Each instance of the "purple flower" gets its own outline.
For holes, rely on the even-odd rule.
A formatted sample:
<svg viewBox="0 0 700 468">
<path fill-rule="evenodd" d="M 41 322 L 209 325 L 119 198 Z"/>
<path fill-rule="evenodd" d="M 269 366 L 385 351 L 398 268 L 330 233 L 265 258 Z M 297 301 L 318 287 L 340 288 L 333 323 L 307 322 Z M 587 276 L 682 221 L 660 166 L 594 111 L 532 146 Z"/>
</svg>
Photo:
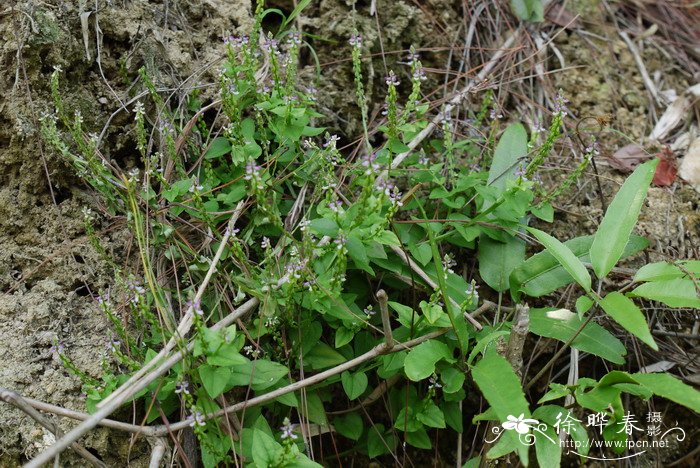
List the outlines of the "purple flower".
<svg viewBox="0 0 700 468">
<path fill-rule="evenodd" d="M 564 97 L 562 92 L 563 91 L 559 90 L 557 96 L 555 97 L 553 110 L 555 115 L 557 115 L 563 118 L 567 116 L 570 112 L 566 105 L 570 101 Z"/>
<path fill-rule="evenodd" d="M 335 239 L 334 242 L 339 250 L 343 248 L 345 245 L 347 241 L 347 239 L 343 234 L 339 234 L 338 238 Z"/>
<path fill-rule="evenodd" d="M 328 208 L 332 211 L 336 213 L 339 213 L 342 208 L 342 201 L 338 200 L 334 201 L 332 201 L 328 204 Z"/>
<path fill-rule="evenodd" d="M 532 123 L 532 132 L 538 134 L 546 131 L 546 129 L 537 118 L 535 118 Z"/>
<path fill-rule="evenodd" d="M 596 156 L 600 154 L 599 148 L 599 144 L 597 141 L 593 141 L 592 143 L 585 148 L 585 153 L 588 155 L 592 156 Z"/>
<path fill-rule="evenodd" d="M 186 307 L 187 310 L 192 309 L 193 313 L 197 314 L 199 316 L 203 316 L 203 311 L 201 308 L 201 300 L 191 301 L 192 300 L 188 301 L 187 300 Z"/>
<path fill-rule="evenodd" d="M 417 69 L 413 72 L 413 79 L 419 81 L 424 81 L 428 78 L 426 76 L 424 67 L 420 66 L 422 67 L 415 68 Z"/>
<path fill-rule="evenodd" d="M 107 342 L 107 348 L 110 352 L 114 353 L 119 351 L 120 343 L 121 342 L 115 339 L 112 339 Z"/>
<path fill-rule="evenodd" d="M 57 341 L 52 347 L 51 345 L 50 352 L 53 354 L 61 354 L 63 353 L 65 349 L 65 344 L 61 341 Z"/>
<path fill-rule="evenodd" d="M 361 35 L 357 33 L 353 33 L 348 41 L 351 46 L 358 48 L 360 48 L 362 44 L 362 37 Z"/>
<path fill-rule="evenodd" d="M 392 191 L 389 194 L 389 200 L 392 205 L 396 207 L 400 207 L 403 206 L 402 198 L 402 194 L 398 189 L 397 187 L 394 187 Z"/>
<path fill-rule="evenodd" d="M 385 78 L 385 81 L 388 86 L 397 86 L 401 83 L 400 82 L 397 77 L 394 73 L 393 71 L 389 71 L 389 75 Z"/>
<path fill-rule="evenodd" d="M 241 36 L 229 36 L 223 38 L 225 44 L 230 45 L 234 48 L 238 49 L 247 44 L 248 44 L 249 40 L 248 36 L 243 35 Z"/>
<path fill-rule="evenodd" d="M 420 57 L 418 53 L 417 54 L 413 48 L 411 48 L 410 52 L 409 50 L 409 55 L 407 56 L 407 60 L 409 63 L 413 63 L 418 61 Z"/>
<path fill-rule="evenodd" d="M 302 42 L 301 35 L 300 33 L 295 31 L 295 32 L 290 33 L 288 39 L 288 44 L 292 45 L 293 44 L 300 45 Z"/>
<path fill-rule="evenodd" d="M 341 140 L 339 139 L 341 138 L 336 135 L 331 135 L 326 138 L 326 140 L 323 145 L 324 148 L 327 148 L 331 146 L 335 147 L 337 141 Z"/>
<path fill-rule="evenodd" d="M 189 383 L 186 381 L 181 381 L 176 384 L 175 389 L 175 393 L 178 394 L 182 393 L 187 394 L 189 394 Z"/>
<path fill-rule="evenodd" d="M 190 421 L 190 425 L 191 427 L 198 426 L 203 426 L 206 424 L 204 416 L 200 411 L 196 411 L 193 407 L 191 414 L 187 416 L 187 420 Z"/>
<path fill-rule="evenodd" d="M 262 169 L 261 166 L 257 165 L 255 160 L 249 159 L 246 164 L 244 180 L 250 180 L 254 178 L 258 179 L 260 175 L 259 172 Z"/>
<path fill-rule="evenodd" d="M 377 156 L 378 155 L 374 154 L 364 156 L 361 165 L 366 168 L 365 175 L 370 175 L 373 171 L 377 171 L 381 168 L 380 164 L 376 163 Z"/>
<path fill-rule="evenodd" d="M 297 435 L 293 431 L 294 426 L 287 417 L 283 421 L 283 425 L 280 429 L 282 433 L 281 435 L 281 439 L 288 439 L 292 440 L 297 439 Z"/>
</svg>

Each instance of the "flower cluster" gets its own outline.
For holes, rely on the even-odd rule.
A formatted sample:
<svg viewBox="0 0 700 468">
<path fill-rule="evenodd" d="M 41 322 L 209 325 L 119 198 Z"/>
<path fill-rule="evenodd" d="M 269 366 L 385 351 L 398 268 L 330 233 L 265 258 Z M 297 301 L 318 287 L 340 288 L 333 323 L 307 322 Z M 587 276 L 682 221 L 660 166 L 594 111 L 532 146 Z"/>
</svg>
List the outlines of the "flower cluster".
<svg viewBox="0 0 700 468">
<path fill-rule="evenodd" d="M 223 38 L 225 44 L 230 46 L 235 49 L 239 49 L 248 44 L 249 42 L 249 38 L 247 35 L 235 36 L 231 35 Z"/>
<path fill-rule="evenodd" d="M 353 33 L 348 41 L 351 46 L 355 48 L 360 48 L 362 45 L 362 36 L 358 33 Z"/>
<path fill-rule="evenodd" d="M 397 86 L 401 83 L 400 82 L 397 77 L 393 71 L 394 70 L 389 70 L 389 75 L 385 77 L 385 81 L 388 87 L 389 86 Z"/>
<path fill-rule="evenodd" d="M 559 90 L 554 100 L 554 105 L 553 109 L 554 115 L 559 117 L 563 119 L 565 117 L 570 114 L 570 111 L 566 105 L 571 101 L 564 97 L 562 92 L 563 91 Z"/>
</svg>

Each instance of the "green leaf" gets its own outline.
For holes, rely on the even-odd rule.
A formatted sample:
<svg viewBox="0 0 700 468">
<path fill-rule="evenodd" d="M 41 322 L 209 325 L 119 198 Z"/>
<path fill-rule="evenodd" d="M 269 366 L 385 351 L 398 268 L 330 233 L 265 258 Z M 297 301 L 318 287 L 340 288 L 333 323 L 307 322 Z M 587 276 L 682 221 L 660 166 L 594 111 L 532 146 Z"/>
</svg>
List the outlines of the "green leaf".
<svg viewBox="0 0 700 468">
<path fill-rule="evenodd" d="M 532 297 L 540 297 L 550 293 L 574 281 L 570 274 L 564 269 L 549 251 L 545 250 L 527 259 L 522 265 L 514 270 L 510 276 L 511 292 L 517 301 L 520 291 Z M 590 262 L 589 253 L 593 240 L 593 236 L 583 236 L 569 240 L 563 243 L 584 263 Z M 623 257 L 635 254 L 648 246 L 648 241 L 643 237 L 632 235 L 623 253 Z"/>
<path fill-rule="evenodd" d="M 629 298 L 618 292 L 611 292 L 600 301 L 600 305 L 606 313 L 625 329 L 655 350 L 659 350 L 650 332 L 646 319 L 640 309 Z"/>
<path fill-rule="evenodd" d="M 384 230 L 377 236 L 376 241 L 383 245 L 389 245 L 400 246 L 401 244 L 398 238 L 394 233 L 390 231 Z"/>
<path fill-rule="evenodd" d="M 334 237 L 337 235 L 339 228 L 336 222 L 333 220 L 325 218 L 316 218 L 310 222 L 309 226 L 311 231 L 322 236 L 326 236 Z"/>
<path fill-rule="evenodd" d="M 257 391 L 264 390 L 274 385 L 283 377 L 287 375 L 289 371 L 286 366 L 278 363 L 262 359 L 258 359 L 255 361 L 249 361 L 245 364 L 230 367 L 231 376 L 227 385 L 234 386 L 246 386 L 251 385 L 253 389 Z"/>
<path fill-rule="evenodd" d="M 583 317 L 584 314 L 593 306 L 594 302 L 592 299 L 585 295 L 582 295 L 577 299 L 575 304 L 575 308 L 579 316 L 579 317 Z"/>
<path fill-rule="evenodd" d="M 457 368 L 449 366 L 451 367 L 447 367 L 440 372 L 440 376 L 443 383 L 443 392 L 448 394 L 457 392 L 462 388 L 466 377 L 464 373 Z"/>
<path fill-rule="evenodd" d="M 516 16 L 523 21 L 538 22 L 542 22 L 544 18 L 544 6 L 542 0 L 510 0 L 511 9 Z"/>
<path fill-rule="evenodd" d="M 361 416 L 354 412 L 352 412 L 345 415 L 333 418 L 333 425 L 336 431 L 345 437 L 357 441 L 362 435 L 364 428 L 363 422 Z"/>
<path fill-rule="evenodd" d="M 546 310 L 530 309 L 530 331 L 537 335 L 556 339 L 562 342 L 568 342 L 586 320 L 565 309 L 555 310 Z M 627 353 L 624 344 L 604 328 L 594 322 L 589 322 L 570 345 L 574 348 L 595 355 L 617 364 L 624 364 L 624 357 Z"/>
<path fill-rule="evenodd" d="M 655 159 L 640 165 L 624 183 L 609 206 L 603 219 L 596 233 L 590 251 L 591 263 L 598 278 L 604 278 L 611 270 L 621 257 L 639 216 L 645 198 L 659 160 Z"/>
<path fill-rule="evenodd" d="M 442 316 L 446 316 L 440 305 L 433 303 L 429 303 L 425 301 L 421 301 L 419 305 L 427 321 L 432 325 L 436 323 Z"/>
<path fill-rule="evenodd" d="M 229 366 L 243 364 L 248 360 L 238 352 L 238 345 L 233 342 L 223 344 L 216 352 L 207 356 L 207 363 L 214 366 Z"/>
<path fill-rule="evenodd" d="M 437 405 L 430 400 L 426 400 L 425 405 L 421 411 L 416 414 L 416 419 L 428 427 L 439 428 L 445 428 L 446 426 L 444 414 Z"/>
<path fill-rule="evenodd" d="M 229 382 L 231 374 L 231 370 L 226 367 L 213 367 L 205 364 L 198 367 L 198 373 L 204 387 L 211 398 L 215 398 L 223 392 Z"/>
<path fill-rule="evenodd" d="M 354 400 L 363 394 L 367 387 L 368 383 L 368 379 L 365 373 L 360 371 L 352 374 L 348 371 L 346 371 L 341 374 L 341 381 L 344 390 L 350 400 Z"/>
<path fill-rule="evenodd" d="M 369 259 L 363 242 L 354 235 L 349 235 L 345 245 L 348 251 L 349 256 L 351 257 L 357 266 L 371 274 L 375 274 L 369 265 Z"/>
<path fill-rule="evenodd" d="M 213 140 L 204 156 L 208 160 L 218 158 L 226 154 L 230 153 L 232 147 L 230 142 L 228 138 L 222 137 L 218 137 Z"/>
<path fill-rule="evenodd" d="M 324 342 L 320 342 L 315 346 L 303 357 L 304 365 L 309 365 L 312 369 L 317 370 L 335 366 L 340 364 L 346 361 L 346 358 Z"/>
<path fill-rule="evenodd" d="M 499 292 L 505 291 L 510 287 L 509 278 L 514 269 L 522 265 L 525 257 L 525 243 L 521 240 L 515 237 L 509 237 L 506 242 L 500 242 L 482 234 L 479 241 L 478 257 L 479 265 L 479 272 L 483 280 L 493 289 Z"/>
<path fill-rule="evenodd" d="M 632 378 L 653 392 L 654 394 L 662 397 L 684 406 L 700 414 L 700 392 L 692 387 L 683 383 L 682 381 L 666 373 L 639 373 L 632 374 Z"/>
<path fill-rule="evenodd" d="M 253 430 L 252 453 L 253 462 L 256 468 L 267 468 L 274 465 L 276 460 L 284 448 L 270 436 L 261 430 L 255 429 Z"/>
<path fill-rule="evenodd" d="M 520 380 L 507 360 L 494 351 L 490 351 L 475 365 L 471 367 L 473 379 L 497 416 L 499 422 L 506 422 L 509 415 L 517 417 L 522 414 L 529 419 L 530 411 L 522 389 Z M 518 450 L 519 456 L 525 465 L 527 462 L 527 447 L 517 443 L 513 448 Z"/>
<path fill-rule="evenodd" d="M 354 336 L 354 332 L 353 331 L 341 326 L 336 330 L 335 341 L 335 349 L 339 348 L 351 342 Z"/>
<path fill-rule="evenodd" d="M 473 379 L 492 408 L 500 421 L 506 421 L 509 415 L 516 416 L 521 414 L 530 415 L 527 401 L 522 390 L 520 380 L 507 360 L 494 351 L 490 351 L 476 364 L 471 367 Z"/>
<path fill-rule="evenodd" d="M 569 395 L 571 391 L 568 386 L 553 382 L 549 384 L 550 390 L 538 400 L 538 404 L 562 398 Z"/>
<path fill-rule="evenodd" d="M 538 240 L 558 261 L 564 268 L 585 291 L 590 291 L 591 287 L 591 278 L 586 268 L 571 250 L 565 245 L 555 238 L 544 232 L 534 228 L 528 228 L 528 231 L 534 235 Z"/>
<path fill-rule="evenodd" d="M 498 194 L 502 193 L 505 189 L 508 181 L 518 179 L 516 172 L 518 168 L 518 164 L 528 153 L 527 145 L 528 141 L 527 133 L 524 127 L 521 123 L 517 123 L 511 125 L 505 130 L 498 143 L 495 150 L 491 166 L 489 171 L 488 184 L 498 189 Z"/>
<path fill-rule="evenodd" d="M 432 448 L 432 444 L 430 439 L 425 429 L 420 429 L 413 432 L 407 432 L 405 435 L 407 443 L 412 446 L 421 449 L 427 450 Z"/>
<path fill-rule="evenodd" d="M 367 444 L 368 454 L 369 458 L 376 458 L 376 457 L 392 451 L 395 447 L 397 443 L 397 440 L 392 430 L 386 431 L 384 425 L 379 423 L 369 428 Z"/>
<path fill-rule="evenodd" d="M 541 206 L 535 206 L 530 208 L 530 212 L 538 218 L 547 222 L 553 222 L 554 216 L 554 209 L 550 203 L 546 203 Z"/>
<path fill-rule="evenodd" d="M 404 370 L 408 378 L 413 381 L 419 381 L 429 377 L 435 372 L 435 364 L 442 359 L 448 360 L 452 360 L 452 355 L 446 344 L 436 340 L 430 340 L 420 344 L 411 350 L 406 357 L 404 363 Z"/>
<path fill-rule="evenodd" d="M 654 281 L 643 284 L 639 286 L 629 293 L 630 296 L 637 297 L 642 297 L 651 300 L 661 302 L 671 307 L 677 307 L 700 308 L 700 297 L 692 279 L 675 279 Z"/>
<path fill-rule="evenodd" d="M 687 277 L 687 272 L 696 277 L 700 277 L 700 261 L 696 260 L 678 262 L 678 264 L 672 264 L 668 262 L 660 262 L 647 264 L 638 270 L 634 277 L 635 282 L 651 281 L 668 280 Z"/>
</svg>

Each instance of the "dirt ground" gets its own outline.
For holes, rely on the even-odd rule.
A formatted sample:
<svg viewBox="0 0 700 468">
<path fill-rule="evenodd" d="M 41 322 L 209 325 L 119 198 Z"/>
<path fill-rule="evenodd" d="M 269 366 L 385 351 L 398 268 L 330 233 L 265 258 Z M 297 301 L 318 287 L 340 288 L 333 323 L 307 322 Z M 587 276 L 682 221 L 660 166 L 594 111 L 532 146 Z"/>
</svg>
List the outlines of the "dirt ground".
<svg viewBox="0 0 700 468">
<path fill-rule="evenodd" d="M 216 64 L 223 52 L 222 35 L 247 32 L 252 24 L 251 0 L 100 0 L 81 2 L 77 0 L 7 1 L 0 8 L 0 96 L 0 361 L 0 386 L 39 400 L 83 411 L 80 381 L 70 374 L 50 350 L 60 342 L 78 366 L 97 376 L 110 334 L 108 322 L 92 298 L 111 281 L 85 236 L 82 209 L 97 202 L 69 166 L 40 141 L 39 117 L 53 108 L 47 79 L 56 66 L 63 70 L 62 91 L 69 109 L 81 109 L 87 127 L 99 133 L 115 111 L 101 145 L 106 154 L 124 167 L 134 163 L 132 138 L 123 128 L 131 117 L 119 111 L 121 102 L 133 98 L 132 82 L 140 66 L 146 66 L 158 86 L 171 88 L 174 106 L 182 102 L 187 85 L 216 83 Z M 388 68 L 395 67 L 411 44 L 428 50 L 426 63 L 433 67 L 429 84 L 440 92 L 446 60 L 456 61 L 447 51 L 464 34 L 461 2 L 444 0 L 380 2 L 379 18 L 368 16 L 369 2 L 358 2 L 357 23 L 351 22 L 349 0 L 314 0 L 296 25 L 322 38 L 314 44 L 321 66 L 321 76 L 316 78 L 313 57 L 304 55 L 304 74 L 319 87 L 319 110 L 329 116 L 324 124 L 341 132 L 349 142 L 360 130 L 352 89 L 350 56 L 343 46 L 355 26 L 377 58 L 367 65 L 367 87 L 375 116 L 381 109 L 380 83 Z M 601 26 L 589 15 L 584 24 L 587 34 L 568 29 L 556 36 L 546 66 L 557 71 L 549 78 L 551 86 L 563 89 L 577 117 L 614 114 L 612 127 L 599 133 L 603 156 L 630 141 L 640 141 L 653 128 L 653 117 L 646 105 L 646 90 L 633 57 L 609 24 Z M 673 186 L 652 188 L 637 231 L 651 239 L 650 260 L 669 258 L 698 258 L 700 247 L 700 193 L 677 181 Z M 49 434 L 19 411 L 0 403 L 0 467 L 17 466 L 52 442 Z M 556 204 L 563 210 L 554 227 L 561 240 L 593 232 L 602 214 L 596 186 L 590 173 Z M 112 466 L 148 466 L 149 446 L 144 440 L 132 446 L 125 435 L 99 428 L 80 441 Z M 651 76 L 663 73 L 662 87 L 680 92 L 698 80 L 697 72 L 670 65 L 663 53 L 649 47 L 642 55 Z M 119 222 L 104 222 L 100 236 L 117 260 L 122 259 L 132 240 Z M 609 201 L 625 176 L 602 162 L 599 166 L 604 195 Z M 562 149 L 559 157 L 547 165 L 552 172 L 571 164 L 570 153 Z M 590 2 L 571 2 L 575 13 L 601 12 Z M 63 466 L 81 466 L 84 462 L 67 451 L 62 459 Z M 288 12 L 293 9 L 292 0 L 268 2 Z M 64 430 L 75 423 L 57 418 Z M 519 118 L 513 108 L 505 118 Z M 613 51 L 609 54 L 596 53 L 596 49 Z"/>
</svg>

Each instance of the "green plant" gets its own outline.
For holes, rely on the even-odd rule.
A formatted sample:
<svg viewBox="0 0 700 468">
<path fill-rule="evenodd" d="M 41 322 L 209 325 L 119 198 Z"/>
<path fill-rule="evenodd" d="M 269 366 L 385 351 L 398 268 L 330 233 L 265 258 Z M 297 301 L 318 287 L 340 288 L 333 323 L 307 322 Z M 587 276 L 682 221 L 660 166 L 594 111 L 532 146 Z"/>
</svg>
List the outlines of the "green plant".
<svg viewBox="0 0 700 468">
<path fill-rule="evenodd" d="M 576 282 L 582 290 L 576 312 L 530 309 L 531 333 L 561 341 L 615 364 L 624 364 L 625 347 L 612 333 L 592 320 L 603 312 L 643 343 L 655 347 L 646 319 L 632 298 L 643 297 L 678 307 L 697 307 L 697 262 L 646 265 L 634 279 L 642 284 L 630 292 L 602 291 L 602 282 L 621 258 L 639 252 L 647 243 L 632 235 L 656 162 L 642 164 L 620 189 L 596 234 L 563 242 L 528 225 L 531 215 L 552 222 L 552 196 L 541 195 L 535 176 L 561 134 L 564 101 L 561 97 L 542 145 L 518 122 L 501 131 L 498 119 L 485 120 L 493 99 L 489 93 L 475 119 L 499 139 L 493 150 L 479 151 L 491 138 L 455 138 L 454 123 L 447 117 L 441 123 L 442 135 L 432 139 L 397 166 L 394 157 L 410 150 L 407 144 L 427 126 L 428 105 L 419 100 L 424 71 L 414 49 L 409 57 L 411 92 L 402 106 L 398 74 L 386 76 L 386 115 L 377 135 L 370 141 L 362 74 L 362 40 L 356 33 L 351 40 L 355 91 L 364 127 L 364 147 L 357 158 L 348 160 L 337 146 L 341 138 L 316 125 L 315 93 L 298 83 L 296 64 L 302 37 L 283 28 L 277 36 L 263 35 L 260 26 L 266 11 L 258 1 L 256 26 L 249 37 L 226 38 L 226 60 L 220 72 L 221 109 L 226 122 L 206 122 L 196 100 L 180 119 L 169 111 L 144 69 L 139 76 L 153 103 L 135 105 L 134 135 L 141 160 L 140 169 L 125 173 L 99 156 L 96 138 L 84 137 L 80 115 L 70 118 L 59 97 L 59 71 L 51 77 L 57 112 L 44 119 L 44 136 L 106 200 L 111 213 L 125 214 L 138 246 L 140 279 L 120 270 L 103 252 L 88 218 L 88 234 L 116 271 L 114 290 L 98 302 L 118 337 L 110 340 L 104 376 L 87 376 L 71 363 L 68 350 L 59 351 L 63 361 L 83 380 L 91 413 L 133 375 L 155 375 L 133 398 L 141 402 L 146 425 L 166 416 L 171 423 L 151 430 L 158 435 L 191 426 L 198 437 L 206 467 L 241 459 L 259 466 L 318 466 L 309 458 L 312 435 L 333 432 L 353 441 L 351 453 L 374 458 L 401 450 L 402 442 L 419 450 L 432 448 L 437 431 L 464 433 L 466 396 L 476 385 L 490 406 L 472 420 L 519 424 L 534 417 L 551 425 L 575 409 L 544 403 L 571 396 L 579 407 L 607 414 L 606 438 L 621 437 L 615 429 L 623 422 L 622 392 L 646 398 L 657 394 L 698 411 L 698 393 L 674 378 L 612 371 L 598 380 L 585 378 L 572 385 L 555 384 L 534 406 L 526 399 L 518 366 L 498 352 L 505 338 L 515 336 L 511 310 L 481 299 L 474 272 L 457 270 L 457 259 L 477 257 L 480 279 L 503 300 L 507 292 L 515 305 Z M 526 465 L 530 449 L 510 430 L 486 454 L 495 458 L 515 451 Z M 562 458 L 560 445 L 535 444 L 536 456 L 545 467 Z M 528 232 L 546 249 L 526 259 Z M 363 408 L 384 398 L 386 407 L 374 419 Z M 527 391 L 556 360 L 556 354 L 539 374 L 524 379 Z M 157 142 L 148 142 L 148 115 L 154 117 Z M 489 307 L 497 310 L 491 324 L 476 319 Z M 174 357 L 161 378 L 149 370 Z M 567 431 L 574 438 L 587 439 L 588 435 Z M 574 177 L 586 168 L 589 152 Z M 595 288 L 587 265 L 597 274 Z M 551 426 L 542 432 L 556 438 Z"/>
</svg>

